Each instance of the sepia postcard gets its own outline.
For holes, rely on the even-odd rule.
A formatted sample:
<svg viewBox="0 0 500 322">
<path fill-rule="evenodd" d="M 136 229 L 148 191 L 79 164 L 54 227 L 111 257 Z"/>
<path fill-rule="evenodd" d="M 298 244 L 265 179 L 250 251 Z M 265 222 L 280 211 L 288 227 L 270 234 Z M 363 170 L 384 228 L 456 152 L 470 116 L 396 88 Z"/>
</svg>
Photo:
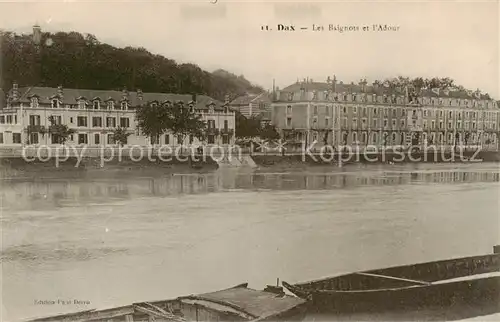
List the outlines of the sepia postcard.
<svg viewBox="0 0 500 322">
<path fill-rule="evenodd" d="M 500 170 L 499 1 L 396 1 L 238 1 L 226 0 L 130 1 L 127 0 L 0 1 L 0 321 L 177 321 L 500 321 Z"/>
</svg>

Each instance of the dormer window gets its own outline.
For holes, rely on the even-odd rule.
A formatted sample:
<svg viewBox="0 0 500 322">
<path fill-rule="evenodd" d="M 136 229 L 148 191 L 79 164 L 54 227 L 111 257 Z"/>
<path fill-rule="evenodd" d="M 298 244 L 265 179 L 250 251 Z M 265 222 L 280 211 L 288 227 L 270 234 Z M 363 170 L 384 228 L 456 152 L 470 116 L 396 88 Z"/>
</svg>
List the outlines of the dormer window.
<svg viewBox="0 0 500 322">
<path fill-rule="evenodd" d="M 224 108 L 224 113 L 227 114 L 229 113 L 229 109 L 226 105 Z"/>
<path fill-rule="evenodd" d="M 85 109 L 86 105 L 85 101 L 84 100 L 80 100 L 78 104 L 80 109 Z"/>
<path fill-rule="evenodd" d="M 343 94 L 343 101 L 347 101 L 347 95 L 345 94 Z"/>
<path fill-rule="evenodd" d="M 212 103 L 209 107 L 209 113 L 214 113 L 214 106 Z"/>
<path fill-rule="evenodd" d="M 94 100 L 93 104 L 93 108 L 96 110 L 100 108 L 100 102 L 98 100 Z"/>
<path fill-rule="evenodd" d="M 127 110 L 127 103 L 128 102 L 124 101 L 122 102 L 121 103 L 121 109 L 123 110 Z"/>
<path fill-rule="evenodd" d="M 109 110 L 113 110 L 114 108 L 114 101 L 108 101 L 107 103 L 107 107 Z"/>
<path fill-rule="evenodd" d="M 53 99 L 51 102 L 52 109 L 53 108 L 58 108 L 59 106 L 59 101 L 57 99 Z"/>
<path fill-rule="evenodd" d="M 31 107 L 35 108 L 39 106 L 38 98 L 36 97 L 32 97 L 31 100 Z"/>
<path fill-rule="evenodd" d="M 289 101 L 292 101 L 293 99 L 293 95 L 294 97 L 293 93 L 289 93 L 288 98 Z"/>
<path fill-rule="evenodd" d="M 328 91 L 325 91 L 324 94 L 324 99 L 327 100 L 329 99 L 329 95 Z"/>
<path fill-rule="evenodd" d="M 157 107 L 158 105 L 158 103 L 157 102 L 153 102 L 152 104 L 151 102 L 151 107 Z M 124 101 L 122 104 L 122 108 L 123 106 Z"/>
</svg>

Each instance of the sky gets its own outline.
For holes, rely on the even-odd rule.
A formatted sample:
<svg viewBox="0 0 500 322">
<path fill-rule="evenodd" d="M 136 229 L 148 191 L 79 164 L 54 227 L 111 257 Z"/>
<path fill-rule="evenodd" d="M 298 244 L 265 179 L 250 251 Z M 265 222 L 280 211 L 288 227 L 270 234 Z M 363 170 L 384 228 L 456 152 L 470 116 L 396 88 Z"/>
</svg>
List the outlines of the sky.
<svg viewBox="0 0 500 322">
<path fill-rule="evenodd" d="M 456 83 L 474 90 L 478 88 L 500 100 L 499 73 L 499 1 L 378 1 L 268 2 L 219 0 L 214 5 L 208 0 L 186 1 L 66 1 L 0 2 L 0 28 L 23 33 L 29 33 L 33 24 L 38 23 L 44 31 L 74 31 L 93 34 L 101 41 L 120 47 L 130 46 L 143 47 L 156 54 L 160 54 L 177 61 L 194 63 L 209 71 L 222 68 L 238 75 L 242 74 L 251 81 L 270 90 L 273 83 L 282 88 L 301 79 L 307 78 L 324 82 L 327 77 L 335 75 L 339 81 L 350 82 L 366 78 L 369 82 L 401 75 L 409 77 L 452 77 Z M 358 27 L 358 31 L 328 31 L 329 24 Z M 372 24 L 395 26 L 397 31 L 372 31 Z M 278 24 L 295 26 L 296 31 L 277 31 Z M 325 31 L 312 31 L 313 24 L 324 27 Z M 271 30 L 262 31 L 260 27 L 268 25 Z M 363 31 L 365 25 L 370 29 Z"/>
</svg>

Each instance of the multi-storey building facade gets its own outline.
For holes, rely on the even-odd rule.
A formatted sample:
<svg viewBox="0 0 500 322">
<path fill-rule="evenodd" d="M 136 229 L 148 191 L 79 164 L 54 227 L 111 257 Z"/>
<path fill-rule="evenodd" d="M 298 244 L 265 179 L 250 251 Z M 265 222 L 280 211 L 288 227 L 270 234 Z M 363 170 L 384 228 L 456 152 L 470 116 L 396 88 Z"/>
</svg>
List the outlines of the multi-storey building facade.
<svg viewBox="0 0 500 322">
<path fill-rule="evenodd" d="M 379 84 L 368 85 L 365 79 L 356 84 L 345 84 L 338 82 L 335 77 L 324 82 L 316 82 L 308 81 L 298 82 L 276 92 L 276 98 L 272 105 L 272 121 L 281 131 L 285 140 L 311 143 L 316 140 L 318 148 L 322 145 L 395 146 L 423 145 L 448 146 L 463 145 L 467 146 L 476 145 L 490 149 L 498 149 L 498 137 L 500 121 L 500 111 L 496 101 L 479 92 L 435 89 L 421 90 L 417 93 L 412 88 L 390 88 Z"/>
<path fill-rule="evenodd" d="M 166 94 L 162 93 L 144 93 L 138 89 L 136 92 L 80 89 L 73 89 L 42 87 L 19 87 L 14 83 L 12 88 L 7 94 L 5 107 L 0 110 L 0 144 L 6 145 L 39 144 L 49 145 L 57 143 L 57 139 L 49 133 L 35 130 L 42 128 L 48 129 L 50 125 L 49 118 L 59 124 L 65 124 L 76 132 L 67 139 L 67 144 L 99 146 L 104 145 L 115 145 L 113 138 L 114 130 L 119 127 L 126 129 L 129 134 L 127 145 L 147 145 L 151 143 L 156 143 L 168 145 L 193 144 L 200 144 L 194 137 L 174 138 L 172 134 L 164 134 L 159 138 L 160 142 L 155 142 L 149 138 L 142 135 L 135 119 L 136 108 L 144 104 L 172 104 L 179 101 L 184 102 L 185 108 L 192 108 L 199 113 L 208 126 L 207 143 L 215 145 L 228 145 L 234 143 L 235 113 L 229 109 L 228 102 L 222 103 L 203 95 Z"/>
</svg>

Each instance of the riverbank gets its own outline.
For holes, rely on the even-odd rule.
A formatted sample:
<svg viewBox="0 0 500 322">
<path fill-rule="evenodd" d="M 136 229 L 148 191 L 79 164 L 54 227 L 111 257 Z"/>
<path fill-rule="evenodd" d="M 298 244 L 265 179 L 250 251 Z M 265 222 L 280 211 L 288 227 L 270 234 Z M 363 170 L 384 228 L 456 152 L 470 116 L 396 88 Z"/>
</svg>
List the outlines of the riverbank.
<svg viewBox="0 0 500 322">
<path fill-rule="evenodd" d="M 454 152 L 450 151 L 414 152 L 402 152 L 369 153 L 368 152 L 360 153 L 354 153 L 316 154 L 312 153 L 308 154 L 284 155 L 253 155 L 252 158 L 257 165 L 263 167 L 299 167 L 319 165 L 342 165 L 360 163 L 369 163 L 378 164 L 388 163 L 392 164 L 405 163 L 461 163 L 484 162 L 500 162 L 500 151 L 470 151 Z"/>
<path fill-rule="evenodd" d="M 28 161 L 21 157 L 4 157 L 0 159 L 0 178 L 32 177 L 33 176 L 42 177 L 46 174 L 63 173 L 76 176 L 84 176 L 94 175 L 98 176 L 111 177 L 130 174 L 131 173 L 145 175 L 145 176 L 162 174 L 166 175 L 176 173 L 200 173 L 213 171 L 218 168 L 217 162 L 209 157 L 200 160 L 188 158 L 181 160 L 174 159 L 166 161 L 142 159 L 140 160 L 135 160 L 128 157 L 117 158 L 104 162 L 99 158 L 86 158 L 80 159 L 76 157 L 69 157 L 65 160 L 59 160 L 56 158 L 50 158 L 46 160 L 35 159 Z"/>
</svg>

